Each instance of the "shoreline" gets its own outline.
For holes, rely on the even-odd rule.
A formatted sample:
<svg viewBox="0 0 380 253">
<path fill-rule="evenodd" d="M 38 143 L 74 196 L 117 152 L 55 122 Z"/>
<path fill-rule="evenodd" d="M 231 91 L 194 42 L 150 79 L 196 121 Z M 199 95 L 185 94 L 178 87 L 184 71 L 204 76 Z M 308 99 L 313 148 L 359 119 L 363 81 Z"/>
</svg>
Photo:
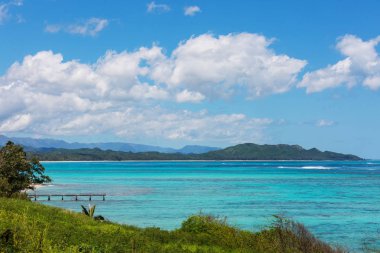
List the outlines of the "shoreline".
<svg viewBox="0 0 380 253">
<path fill-rule="evenodd" d="M 46 163 L 75 163 L 86 162 L 90 163 L 123 162 L 353 162 L 358 161 L 356 162 L 365 161 L 380 161 L 380 159 L 365 159 L 361 160 L 85 160 L 77 161 L 73 160 L 63 161 L 57 160 L 59 161 L 41 161 L 39 162 Z"/>
<path fill-rule="evenodd" d="M 53 184 L 30 184 L 32 185 L 29 185 L 35 189 L 28 189 L 25 191 L 31 190 L 29 191 L 34 191 L 41 188 L 51 186 L 53 186 Z"/>
</svg>

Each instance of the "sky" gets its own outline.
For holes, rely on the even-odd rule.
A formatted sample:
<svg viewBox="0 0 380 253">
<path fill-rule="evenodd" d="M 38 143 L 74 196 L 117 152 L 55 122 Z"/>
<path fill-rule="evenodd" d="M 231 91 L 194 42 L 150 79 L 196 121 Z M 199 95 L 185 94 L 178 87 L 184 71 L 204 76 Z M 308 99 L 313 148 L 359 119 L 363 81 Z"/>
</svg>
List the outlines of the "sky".
<svg viewBox="0 0 380 253">
<path fill-rule="evenodd" d="M 380 158 L 380 57 L 379 0 L 354 1 L 326 0 L 317 1 L 307 0 L 226 1 L 218 0 L 202 1 L 198 0 L 154 1 L 137 0 L 121 1 L 91 0 L 0 0 L 0 134 L 9 136 L 62 139 L 68 141 L 93 142 L 119 141 L 173 147 L 188 145 L 204 145 L 222 147 L 249 142 L 261 144 L 296 144 L 309 148 L 356 154 L 365 158 Z"/>
</svg>

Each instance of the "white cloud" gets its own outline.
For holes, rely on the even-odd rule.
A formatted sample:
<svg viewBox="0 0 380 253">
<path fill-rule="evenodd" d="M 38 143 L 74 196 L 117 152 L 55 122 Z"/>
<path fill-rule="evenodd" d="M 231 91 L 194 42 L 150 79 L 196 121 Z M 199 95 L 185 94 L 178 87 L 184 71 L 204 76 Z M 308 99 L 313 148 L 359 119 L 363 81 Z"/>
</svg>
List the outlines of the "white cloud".
<svg viewBox="0 0 380 253">
<path fill-rule="evenodd" d="M 130 140 L 144 136 L 173 141 L 190 141 L 194 142 L 207 141 L 235 143 L 243 141 L 259 142 L 265 140 L 265 129 L 273 123 L 271 119 L 249 117 L 243 114 L 210 114 L 205 111 L 189 111 L 177 109 L 175 103 L 200 103 L 207 99 L 230 96 L 247 89 L 248 97 L 266 95 L 283 92 L 291 88 L 298 73 L 306 63 L 285 55 L 278 55 L 268 48 L 271 42 L 261 35 L 249 34 L 233 34 L 216 37 L 206 34 L 184 41 L 170 55 L 164 54 L 165 50 L 155 45 L 148 48 L 143 47 L 131 52 L 126 51 L 120 52 L 108 51 L 94 63 L 86 64 L 76 60 L 64 60 L 62 54 L 45 51 L 25 56 L 21 62 L 15 62 L 0 79 L 0 131 L 5 133 L 20 131 L 30 134 L 53 136 L 69 135 L 74 136 L 114 134 Z M 164 99 L 171 109 L 163 109 L 158 106 Z"/>
<path fill-rule="evenodd" d="M 13 1 L 12 1 L 4 3 L 0 3 L 0 25 L 2 24 L 7 20 L 11 18 L 12 16 L 10 12 L 10 8 L 13 6 L 17 6 L 18 7 L 23 5 L 23 1 L 21 0 L 15 0 Z M 21 16 L 17 16 L 17 19 L 20 19 Z"/>
<path fill-rule="evenodd" d="M 201 10 L 199 6 L 188 6 L 184 8 L 184 15 L 187 16 L 193 16 L 198 13 L 202 11 Z"/>
<path fill-rule="evenodd" d="M 148 4 L 147 5 L 147 12 L 154 13 L 152 12 L 162 13 L 170 11 L 170 6 L 166 4 L 157 4 L 153 1 Z"/>
<path fill-rule="evenodd" d="M 290 89 L 293 85 L 299 72 L 307 62 L 284 55 L 278 55 L 268 48 L 271 42 L 261 35 L 243 33 L 216 37 L 207 34 L 192 38 L 180 44 L 170 56 L 165 55 L 163 49 L 157 46 L 149 48 L 141 48 L 133 52 L 124 51 L 119 53 L 110 50 L 94 64 L 83 64 L 76 60 L 64 61 L 62 54 L 55 54 L 50 51 L 42 51 L 34 55 L 26 56 L 21 64 L 17 62 L 9 68 L 6 75 L 2 77 L 3 82 L 21 87 L 25 86 L 34 92 L 41 91 L 54 95 L 74 90 L 82 97 L 108 97 L 114 99 L 138 98 L 165 99 L 175 100 L 179 102 L 197 102 L 212 98 L 225 98 L 246 89 L 248 98 L 284 92 Z"/>
<path fill-rule="evenodd" d="M 8 8 L 7 4 L 0 4 L 0 24 L 2 24 L 8 16 Z"/>
<path fill-rule="evenodd" d="M 263 36 L 255 34 L 243 33 L 215 37 L 209 34 L 201 35 L 197 37 L 193 37 L 182 43 L 175 49 L 170 58 L 157 65 L 152 67 L 151 77 L 158 82 L 164 83 L 172 87 L 178 87 L 185 86 L 187 89 L 199 92 L 207 96 L 227 97 L 233 94 L 237 90 L 242 88 L 247 90 L 250 97 L 255 97 L 277 93 L 282 93 L 287 91 L 295 84 L 297 75 L 302 69 L 306 65 L 306 61 L 293 58 L 286 55 L 277 55 L 269 47 L 272 42 Z"/>
<path fill-rule="evenodd" d="M 57 33 L 61 31 L 63 27 L 61 26 L 63 25 L 55 24 L 48 24 L 47 26 L 46 24 L 45 31 L 45 32 L 52 33 Z"/>
<path fill-rule="evenodd" d="M 14 132 L 22 130 L 26 128 L 31 122 L 31 115 L 29 114 L 23 114 L 21 115 L 17 115 L 8 119 L 5 121 L 0 123 L 0 131 L 3 132 Z"/>
<path fill-rule="evenodd" d="M 129 91 L 131 98 L 140 99 L 153 99 L 164 100 L 168 98 L 169 96 L 167 91 L 157 86 L 146 84 L 140 84 L 138 85 L 134 85 Z"/>
<path fill-rule="evenodd" d="M 328 88 L 332 88 L 344 85 L 350 88 L 355 85 L 361 84 L 371 89 L 376 90 L 380 88 L 380 58 L 376 48 L 380 41 L 380 36 L 370 40 L 365 41 L 353 35 L 346 35 L 339 39 L 336 47 L 346 58 L 333 65 L 330 65 L 325 68 L 306 73 L 301 82 L 297 85 L 300 87 L 305 87 L 308 93 L 321 91 Z"/>
<path fill-rule="evenodd" d="M 304 75 L 302 80 L 298 86 L 301 87 L 306 87 L 307 93 L 317 92 L 322 91 L 328 88 L 338 87 L 343 84 L 345 84 L 351 88 L 356 82 L 355 77 L 351 73 L 351 67 L 352 63 L 351 59 L 347 58 L 341 61 L 340 61 L 334 65 L 331 65 L 323 69 L 322 69 L 307 73 Z"/>
<path fill-rule="evenodd" d="M 236 143 L 245 141 L 262 142 L 265 140 L 264 134 L 265 128 L 272 124 L 272 120 L 263 118 L 249 118 L 242 114 L 229 114 L 209 115 L 206 111 L 192 112 L 184 110 L 180 111 L 169 112 L 158 107 L 150 108 L 138 108 L 130 107 L 123 110 L 92 115 L 87 114 L 79 116 L 52 130 L 54 134 L 70 134 L 74 132 L 78 134 L 92 134 L 102 132 L 111 131 L 115 132 L 118 136 L 129 139 L 135 139 L 141 136 L 149 138 L 161 138 L 174 141 L 180 140 L 184 141 L 197 142 L 207 140 L 219 142 L 227 142 Z"/>
<path fill-rule="evenodd" d="M 85 23 L 81 24 L 70 25 L 68 28 L 68 32 L 74 34 L 87 35 L 94 36 L 104 29 L 108 24 L 110 22 L 106 19 L 92 18 L 88 20 Z"/>
<path fill-rule="evenodd" d="M 185 89 L 186 90 L 184 90 L 176 95 L 176 101 L 180 103 L 189 102 L 200 102 L 205 99 L 205 96 L 202 94 L 198 92 L 192 92 Z"/>
<path fill-rule="evenodd" d="M 74 34 L 78 34 L 84 36 L 95 36 L 100 32 L 106 28 L 110 22 L 106 19 L 96 18 L 91 18 L 81 23 L 71 24 L 67 25 L 57 24 L 50 24 L 46 25 L 45 30 L 45 32 L 52 33 L 57 33 L 63 31 L 67 33 Z"/>
<path fill-rule="evenodd" d="M 370 76 L 365 79 L 363 83 L 366 86 L 373 90 L 378 90 L 380 87 L 380 74 L 378 74 L 376 75 Z"/>
<path fill-rule="evenodd" d="M 319 127 L 326 127 L 335 125 L 335 122 L 330 120 L 322 119 L 318 121 L 317 121 L 316 125 Z"/>
</svg>

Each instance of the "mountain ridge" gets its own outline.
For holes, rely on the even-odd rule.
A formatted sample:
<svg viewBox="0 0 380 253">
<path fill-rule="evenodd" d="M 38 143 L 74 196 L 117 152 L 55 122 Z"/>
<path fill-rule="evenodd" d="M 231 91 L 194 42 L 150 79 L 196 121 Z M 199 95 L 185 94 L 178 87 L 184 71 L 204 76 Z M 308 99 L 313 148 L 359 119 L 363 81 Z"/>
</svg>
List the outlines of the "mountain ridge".
<svg viewBox="0 0 380 253">
<path fill-rule="evenodd" d="M 43 139 L 39 139 L 27 137 L 8 137 L 4 135 L 0 135 L 0 146 L 4 145 L 7 141 L 11 141 L 22 146 L 30 148 L 34 148 L 38 149 L 40 148 L 71 149 L 75 149 L 90 148 L 88 149 L 98 148 L 105 151 L 108 150 L 128 152 L 149 152 L 172 153 L 179 153 L 188 154 L 192 153 L 197 154 L 220 149 L 221 148 L 215 147 L 204 146 L 196 145 L 187 145 L 181 148 L 177 149 L 173 148 L 150 145 L 122 142 L 110 142 L 88 143 L 72 142 L 68 142 L 61 140 L 45 138 Z"/>
</svg>

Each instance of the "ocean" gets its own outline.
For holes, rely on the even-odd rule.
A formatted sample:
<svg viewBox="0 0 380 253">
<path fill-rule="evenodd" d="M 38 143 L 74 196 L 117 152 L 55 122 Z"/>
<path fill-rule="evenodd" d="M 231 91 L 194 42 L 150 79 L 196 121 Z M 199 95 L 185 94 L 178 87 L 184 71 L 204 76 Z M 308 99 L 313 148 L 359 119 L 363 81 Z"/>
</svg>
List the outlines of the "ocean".
<svg viewBox="0 0 380 253">
<path fill-rule="evenodd" d="M 180 227 L 182 222 L 190 215 L 200 213 L 212 214 L 221 217 L 226 217 L 230 224 L 246 230 L 258 231 L 270 225 L 273 220 L 273 215 L 281 215 L 303 223 L 318 237 L 334 245 L 342 245 L 355 252 L 361 252 L 364 244 L 375 240 L 380 241 L 380 161 L 376 160 L 360 161 L 198 161 L 180 162 L 176 161 L 92 162 L 43 162 L 47 173 L 53 180 L 51 185 L 36 189 L 37 194 L 103 193 L 107 194 L 105 202 L 101 197 L 94 197 L 90 203 L 85 196 L 76 201 L 67 196 L 64 202 L 58 197 L 49 201 L 41 197 L 39 202 L 80 212 L 80 205 L 96 204 L 96 214 L 102 215 L 111 221 L 145 227 L 154 226 L 166 229 L 174 229 Z"/>
</svg>

